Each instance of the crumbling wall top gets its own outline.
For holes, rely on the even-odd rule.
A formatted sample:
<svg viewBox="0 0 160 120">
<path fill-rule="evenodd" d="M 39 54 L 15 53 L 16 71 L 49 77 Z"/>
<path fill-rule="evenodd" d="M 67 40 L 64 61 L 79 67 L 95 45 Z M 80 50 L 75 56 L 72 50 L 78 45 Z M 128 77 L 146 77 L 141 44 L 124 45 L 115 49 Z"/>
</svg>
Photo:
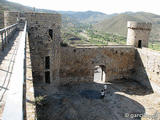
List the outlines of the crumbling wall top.
<svg viewBox="0 0 160 120">
<path fill-rule="evenodd" d="M 127 26 L 128 28 L 135 29 L 149 30 L 151 30 L 152 26 L 153 25 L 149 22 L 140 22 L 132 21 L 128 21 Z"/>
</svg>

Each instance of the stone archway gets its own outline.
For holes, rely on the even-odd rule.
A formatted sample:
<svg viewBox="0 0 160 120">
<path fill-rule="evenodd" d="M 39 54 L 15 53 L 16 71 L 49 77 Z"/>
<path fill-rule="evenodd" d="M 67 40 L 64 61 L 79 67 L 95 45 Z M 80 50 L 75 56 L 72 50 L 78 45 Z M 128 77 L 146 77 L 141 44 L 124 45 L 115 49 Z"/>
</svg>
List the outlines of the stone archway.
<svg viewBox="0 0 160 120">
<path fill-rule="evenodd" d="M 94 69 L 94 81 L 93 79 L 94 82 L 103 83 L 106 81 L 106 71 L 105 73 L 106 68 L 105 65 L 97 65 L 99 66 L 95 66 Z"/>
</svg>

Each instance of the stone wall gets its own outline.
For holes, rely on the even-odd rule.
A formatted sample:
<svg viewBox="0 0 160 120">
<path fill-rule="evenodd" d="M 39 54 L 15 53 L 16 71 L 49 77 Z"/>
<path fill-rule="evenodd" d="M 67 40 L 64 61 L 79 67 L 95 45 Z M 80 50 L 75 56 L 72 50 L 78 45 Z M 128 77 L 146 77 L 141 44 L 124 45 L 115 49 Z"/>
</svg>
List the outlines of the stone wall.
<svg viewBox="0 0 160 120">
<path fill-rule="evenodd" d="M 65 84 L 70 82 L 79 82 L 84 81 L 86 82 L 93 81 L 94 73 L 95 66 L 102 65 L 103 65 L 107 68 L 105 69 L 106 77 L 106 81 L 111 81 L 117 79 L 125 78 L 129 78 L 132 76 L 132 72 L 134 68 L 135 56 L 135 48 L 130 46 L 108 46 L 106 47 L 99 47 L 91 48 L 93 47 L 84 48 L 64 47 L 61 48 L 61 55 L 60 74 L 60 78 L 61 84 Z"/>
<path fill-rule="evenodd" d="M 0 29 L 4 28 L 4 11 L 1 11 L 0 9 Z"/>
<path fill-rule="evenodd" d="M 148 41 L 152 25 L 151 23 L 138 22 L 132 21 L 128 21 L 127 27 L 128 27 L 127 41 L 127 45 L 135 45 L 133 46 L 138 47 L 138 43 L 140 39 L 142 41 L 142 45 L 140 46 L 147 47 L 148 47 Z"/>
<path fill-rule="evenodd" d="M 17 22 L 19 18 L 19 12 L 16 12 L 4 11 L 4 27 L 6 27 L 14 24 L 17 23 Z"/>
<path fill-rule="evenodd" d="M 61 21 L 61 17 L 59 14 L 35 13 L 23 13 L 25 14 L 20 14 L 20 17 L 25 17 L 28 22 L 29 40 L 31 55 L 33 76 L 35 81 L 44 82 L 45 82 L 45 71 L 49 71 L 50 72 L 50 76 L 51 82 L 53 82 L 52 80 L 56 81 L 59 77 L 59 73 L 60 57 L 60 49 L 59 47 L 61 39 L 60 34 Z M 48 56 L 50 57 L 50 68 L 46 70 L 45 67 L 45 57 Z M 53 30 L 52 35 L 53 36 L 51 39 L 51 36 L 49 34 L 49 29 Z"/>
<path fill-rule="evenodd" d="M 150 49 L 146 48 L 141 48 L 143 49 L 137 49 L 136 52 L 136 61 L 135 66 L 136 70 L 134 76 L 132 77 L 143 85 L 151 89 L 155 90 L 155 88 L 158 88 L 154 86 L 156 85 L 160 87 L 160 52 L 154 51 Z"/>
</svg>

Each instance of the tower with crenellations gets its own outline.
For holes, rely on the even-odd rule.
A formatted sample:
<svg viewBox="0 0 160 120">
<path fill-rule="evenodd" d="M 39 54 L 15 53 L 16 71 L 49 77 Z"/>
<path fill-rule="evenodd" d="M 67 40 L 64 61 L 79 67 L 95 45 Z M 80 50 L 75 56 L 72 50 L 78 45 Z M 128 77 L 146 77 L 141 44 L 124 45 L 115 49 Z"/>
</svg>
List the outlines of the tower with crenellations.
<svg viewBox="0 0 160 120">
<path fill-rule="evenodd" d="M 128 27 L 127 43 L 127 45 L 132 45 L 136 47 L 137 48 L 148 47 L 148 45 L 149 37 L 152 25 L 151 23 L 139 22 L 132 21 L 128 21 L 127 27 Z"/>
</svg>

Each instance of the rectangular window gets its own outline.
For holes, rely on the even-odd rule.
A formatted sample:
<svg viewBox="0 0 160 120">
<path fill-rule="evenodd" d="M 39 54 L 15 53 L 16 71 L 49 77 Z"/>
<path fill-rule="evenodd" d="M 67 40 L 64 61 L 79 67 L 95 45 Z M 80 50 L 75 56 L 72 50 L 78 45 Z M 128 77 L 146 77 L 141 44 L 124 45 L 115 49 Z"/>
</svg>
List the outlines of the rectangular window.
<svg viewBox="0 0 160 120">
<path fill-rule="evenodd" d="M 51 29 L 49 29 L 49 35 L 51 38 L 52 40 L 53 38 L 53 30 Z"/>
<path fill-rule="evenodd" d="M 47 71 L 45 73 L 45 82 L 49 84 L 50 84 L 50 73 L 51 72 Z"/>
<path fill-rule="evenodd" d="M 50 69 L 50 58 L 51 57 L 47 56 L 45 58 L 45 69 Z"/>
</svg>

